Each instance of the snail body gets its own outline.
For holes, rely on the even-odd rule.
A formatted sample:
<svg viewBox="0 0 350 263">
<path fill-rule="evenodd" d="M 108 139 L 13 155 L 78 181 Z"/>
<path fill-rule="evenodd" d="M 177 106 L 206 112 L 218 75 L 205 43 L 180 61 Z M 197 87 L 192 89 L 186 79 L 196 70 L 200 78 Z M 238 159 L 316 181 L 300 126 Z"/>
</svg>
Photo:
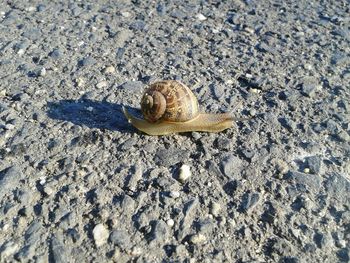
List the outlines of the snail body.
<svg viewBox="0 0 350 263">
<path fill-rule="evenodd" d="M 133 116 L 123 107 L 123 112 L 130 123 L 138 129 L 150 135 L 164 135 L 172 133 L 177 133 L 194 131 L 219 132 L 233 126 L 233 118 L 230 113 L 213 114 L 203 113 L 199 112 L 199 107 L 197 99 L 190 89 L 185 85 L 177 81 L 170 80 L 156 82 L 150 85 L 145 91 L 141 100 L 141 110 L 145 119 L 137 118 Z"/>
</svg>

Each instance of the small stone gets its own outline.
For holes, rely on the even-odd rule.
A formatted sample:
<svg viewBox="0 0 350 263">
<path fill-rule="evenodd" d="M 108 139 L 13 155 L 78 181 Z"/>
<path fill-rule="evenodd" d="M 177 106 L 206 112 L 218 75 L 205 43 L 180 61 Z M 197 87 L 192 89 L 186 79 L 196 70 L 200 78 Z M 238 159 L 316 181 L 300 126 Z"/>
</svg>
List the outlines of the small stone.
<svg viewBox="0 0 350 263">
<path fill-rule="evenodd" d="M 16 126 L 10 123 L 9 123 L 7 124 L 6 124 L 4 128 L 7 130 L 13 130 L 15 127 Z"/>
<path fill-rule="evenodd" d="M 127 29 L 124 29 L 116 33 L 114 39 L 115 39 L 114 46 L 118 48 L 124 48 L 124 47 L 129 40 L 133 38 L 134 34 L 131 30 Z M 134 23 L 136 23 L 135 21 Z M 135 24 L 134 25 L 135 27 Z"/>
<path fill-rule="evenodd" d="M 246 212 L 254 208 L 257 204 L 260 198 L 260 197 L 259 193 L 255 193 L 247 192 L 243 195 L 241 205 L 241 210 L 242 212 Z"/>
<path fill-rule="evenodd" d="M 183 256 L 187 254 L 187 250 L 185 246 L 186 245 L 180 244 L 176 246 L 175 251 L 176 255 L 180 256 L 181 255 Z"/>
<path fill-rule="evenodd" d="M 18 49 L 17 54 L 21 56 L 22 55 L 26 52 L 25 51 L 24 49 Z"/>
<path fill-rule="evenodd" d="M 291 171 L 290 174 L 290 179 L 291 181 L 296 183 L 297 184 L 303 185 L 308 187 L 313 191 L 318 192 L 321 186 L 321 178 L 317 175 L 303 173 L 295 171 Z"/>
<path fill-rule="evenodd" d="M 183 161 L 187 160 L 189 156 L 189 152 L 185 150 L 174 148 L 169 148 L 167 149 L 161 148 L 157 150 L 157 151 L 154 159 L 157 165 L 164 166 L 169 166 L 174 165 L 182 161 Z"/>
<path fill-rule="evenodd" d="M 231 225 L 230 226 L 234 228 L 234 226 L 235 228 L 237 224 L 235 219 L 231 219 L 227 222 Z"/>
<path fill-rule="evenodd" d="M 307 174 L 310 173 L 310 169 L 308 168 L 306 168 L 302 171 Z"/>
<path fill-rule="evenodd" d="M 173 227 L 175 223 L 173 219 L 169 219 L 167 220 L 167 224 L 169 227 Z"/>
<path fill-rule="evenodd" d="M 11 229 L 10 228 L 10 224 L 8 223 L 3 224 L 5 225 L 0 226 L 1 228 L 1 232 L 2 230 L 4 234 L 7 230 Z"/>
<path fill-rule="evenodd" d="M 169 235 L 168 227 L 166 223 L 164 221 L 160 220 L 156 220 L 152 225 L 151 237 L 151 241 L 155 242 L 160 244 L 165 242 L 168 239 Z"/>
<path fill-rule="evenodd" d="M 200 13 L 196 15 L 196 17 L 199 21 L 203 21 L 207 19 L 203 14 Z"/>
<path fill-rule="evenodd" d="M 124 11 L 120 13 L 122 14 L 121 15 L 126 18 L 130 17 L 131 15 L 128 11 Z"/>
<path fill-rule="evenodd" d="M 221 210 L 221 206 L 220 204 L 216 202 L 212 202 L 210 211 L 213 216 L 217 217 L 219 214 Z"/>
<path fill-rule="evenodd" d="M 206 241 L 206 239 L 205 235 L 204 235 L 200 233 L 193 235 L 190 239 L 191 243 L 196 244 L 202 243 Z"/>
<path fill-rule="evenodd" d="M 14 165 L 1 171 L 0 172 L 0 200 L 2 199 L 5 194 L 9 193 L 16 187 L 18 187 L 20 181 L 24 176 L 21 170 L 18 166 Z"/>
<path fill-rule="evenodd" d="M 96 86 L 96 88 L 101 89 L 107 87 L 108 85 L 107 81 L 103 81 L 99 82 Z"/>
<path fill-rule="evenodd" d="M 141 31 L 145 29 L 146 25 L 145 21 L 143 20 L 136 20 L 130 24 L 130 29 L 137 30 Z"/>
<path fill-rule="evenodd" d="M 314 98 L 316 95 L 317 91 L 321 89 L 323 87 L 319 85 L 316 79 L 309 77 L 305 77 L 302 84 L 302 88 L 301 93 L 305 96 L 312 98 Z"/>
<path fill-rule="evenodd" d="M 340 141 L 345 142 L 349 142 L 350 140 L 350 135 L 345 131 L 344 130 L 340 131 L 337 135 L 337 137 Z"/>
<path fill-rule="evenodd" d="M 315 174 L 320 173 L 322 170 L 322 161 L 320 157 L 318 156 L 311 156 L 306 159 L 307 165 L 309 169 L 309 173 L 311 172 Z"/>
<path fill-rule="evenodd" d="M 231 145 L 231 140 L 225 137 L 218 137 L 216 140 L 216 147 L 220 150 L 229 150 Z"/>
<path fill-rule="evenodd" d="M 49 55 L 52 59 L 57 60 L 61 58 L 62 57 L 62 53 L 60 49 L 53 49 L 55 50 L 51 51 Z"/>
<path fill-rule="evenodd" d="M 304 66 L 304 68 L 308 70 L 312 70 L 313 68 L 314 67 L 310 64 L 306 63 Z"/>
<path fill-rule="evenodd" d="M 347 63 L 348 61 L 348 54 L 347 54 L 343 52 L 336 52 L 336 54 L 335 52 L 331 58 L 331 63 L 336 66 L 341 66 Z"/>
<path fill-rule="evenodd" d="M 1 246 L 0 251 L 0 258 L 3 260 L 10 257 L 16 253 L 18 251 L 19 247 L 19 243 L 10 241 L 8 241 Z"/>
<path fill-rule="evenodd" d="M 262 42 L 257 45 L 257 49 L 262 52 L 268 52 L 266 53 L 276 54 L 277 52 L 275 48 L 273 47 L 275 46 L 271 46 L 264 42 Z"/>
<path fill-rule="evenodd" d="M 108 230 L 104 225 L 100 223 L 95 226 L 93 230 L 93 235 L 95 242 L 96 246 L 99 247 L 105 244 L 107 241 L 109 235 L 109 231 Z"/>
<path fill-rule="evenodd" d="M 62 239 L 60 236 L 60 239 L 57 235 L 53 235 L 53 236 L 51 239 L 51 246 L 52 256 L 53 262 L 58 263 L 70 262 L 69 253 L 67 248 L 66 248 L 61 240 Z"/>
<path fill-rule="evenodd" d="M 204 219 L 200 219 L 198 222 L 199 229 L 199 233 L 203 234 L 207 236 L 211 236 L 213 233 L 216 226 L 216 224 L 212 216 L 213 215 L 208 215 L 208 218 Z"/>
<path fill-rule="evenodd" d="M 345 204 L 349 204 L 350 202 L 350 183 L 348 179 L 344 176 L 335 173 L 328 178 L 325 183 L 325 189 L 327 190 L 327 194 L 331 197 Z"/>
<path fill-rule="evenodd" d="M 45 68 L 41 68 L 39 72 L 39 76 L 45 76 L 46 74 L 46 69 Z"/>
<path fill-rule="evenodd" d="M 246 148 L 244 150 L 243 148 L 242 154 L 243 154 L 245 158 L 250 159 L 252 159 L 254 157 L 255 153 L 254 151 Z"/>
<path fill-rule="evenodd" d="M 40 39 L 42 35 L 40 30 L 37 28 L 28 28 L 27 30 L 22 33 L 22 36 L 27 38 L 31 40 L 36 40 Z"/>
<path fill-rule="evenodd" d="M 187 181 L 191 176 L 191 174 L 190 167 L 188 165 L 184 164 L 180 167 L 179 177 L 178 175 L 178 177 L 179 181 L 183 183 Z"/>
<path fill-rule="evenodd" d="M 82 87 L 85 83 L 84 79 L 82 78 L 77 78 L 75 81 L 77 86 L 80 87 Z"/>
<path fill-rule="evenodd" d="M 260 89 L 252 88 L 248 90 L 251 91 L 249 92 L 256 94 L 258 94 L 262 91 Z"/>
<path fill-rule="evenodd" d="M 296 130 L 296 128 L 297 126 L 295 122 L 288 118 L 280 118 L 279 121 L 283 127 L 292 132 L 292 131 Z"/>
<path fill-rule="evenodd" d="M 253 28 L 249 27 L 244 27 L 244 31 L 250 34 L 254 34 L 255 32 L 255 30 Z"/>
<path fill-rule="evenodd" d="M 133 257 L 137 257 L 141 255 L 143 252 L 143 248 L 139 246 L 136 246 L 132 248 L 131 254 Z"/>
<path fill-rule="evenodd" d="M 110 235 L 109 240 L 115 245 L 116 245 L 122 249 L 124 249 L 125 250 L 130 248 L 131 246 L 130 237 L 126 231 L 122 230 L 113 230 Z"/>
<path fill-rule="evenodd" d="M 222 217 L 218 218 L 220 219 L 220 226 L 222 226 L 222 227 L 226 224 L 227 220 L 226 217 Z"/>
<path fill-rule="evenodd" d="M 132 92 L 136 92 L 141 91 L 143 87 L 143 83 L 140 81 L 128 81 L 124 83 L 118 87 L 118 88 L 122 89 L 126 91 Z"/>
<path fill-rule="evenodd" d="M 278 172 L 282 175 L 286 174 L 288 171 L 289 170 L 288 165 L 284 160 L 278 159 L 276 161 L 276 168 Z"/>
<path fill-rule="evenodd" d="M 27 245 L 23 246 L 15 256 L 15 258 L 19 261 L 23 262 L 27 259 L 32 258 L 35 254 L 35 247 L 32 243 L 31 245 Z"/>
<path fill-rule="evenodd" d="M 133 211 L 135 207 L 135 200 L 133 198 L 126 194 L 124 194 L 123 198 L 120 204 L 120 208 L 121 208 L 124 214 L 129 214 L 133 213 Z"/>
<path fill-rule="evenodd" d="M 242 162 L 240 158 L 232 154 L 231 154 L 223 158 L 223 159 L 220 164 L 221 169 L 224 175 L 225 175 L 230 178 L 234 178 L 238 177 L 238 173 L 236 173 L 240 168 L 242 166 Z"/>
<path fill-rule="evenodd" d="M 115 67 L 111 65 L 112 66 L 107 66 L 103 71 L 103 73 L 108 74 L 116 73 L 115 72 Z"/>
<path fill-rule="evenodd" d="M 330 233 L 322 234 L 324 233 L 316 233 L 314 236 L 314 240 L 317 246 L 322 249 L 328 247 L 332 247 L 334 245 L 332 237 Z"/>
<path fill-rule="evenodd" d="M 169 197 L 176 198 L 180 197 L 180 192 L 178 191 L 171 191 L 169 195 L 171 196 Z"/>
<path fill-rule="evenodd" d="M 337 256 L 341 263 L 342 262 L 348 262 L 350 261 L 349 250 L 348 248 L 341 248 L 343 249 L 339 249 L 336 253 Z"/>
<path fill-rule="evenodd" d="M 166 14 L 166 5 L 164 3 L 160 3 L 158 4 L 156 9 L 158 14 L 162 16 Z"/>
<path fill-rule="evenodd" d="M 93 65 L 97 62 L 96 61 L 94 58 L 90 57 L 86 57 L 79 61 L 79 63 L 78 63 L 80 67 L 92 66 Z"/>
<path fill-rule="evenodd" d="M 195 216 L 196 216 L 199 206 L 199 202 L 198 198 L 193 198 L 184 204 L 184 206 L 183 210 L 184 216 L 182 220 L 180 221 L 180 225 L 177 238 L 180 239 L 184 238 L 185 236 L 189 234 L 191 225 L 192 225 Z"/>
<path fill-rule="evenodd" d="M 256 110 L 254 109 L 250 109 L 249 111 L 249 115 L 253 117 L 254 116 L 256 115 Z"/>
<path fill-rule="evenodd" d="M 75 244 L 81 237 L 81 236 L 77 230 L 73 228 L 71 228 L 67 230 L 67 237 L 68 235 Z"/>
<path fill-rule="evenodd" d="M 334 135 L 338 133 L 339 129 L 339 126 L 337 122 L 331 119 L 329 119 L 326 123 L 327 131 L 328 129 L 329 134 L 334 134 Z"/>
<path fill-rule="evenodd" d="M 32 6 L 28 6 L 30 7 L 26 8 L 26 11 L 30 12 L 34 12 L 36 9 L 36 7 Z"/>
</svg>

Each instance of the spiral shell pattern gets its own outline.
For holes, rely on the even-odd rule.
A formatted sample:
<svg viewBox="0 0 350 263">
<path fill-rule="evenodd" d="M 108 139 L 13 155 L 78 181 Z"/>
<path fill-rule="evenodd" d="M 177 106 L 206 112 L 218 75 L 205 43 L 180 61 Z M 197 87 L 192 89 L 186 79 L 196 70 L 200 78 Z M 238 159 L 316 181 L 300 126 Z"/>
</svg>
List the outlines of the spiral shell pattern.
<svg viewBox="0 0 350 263">
<path fill-rule="evenodd" d="M 146 120 L 150 122 L 166 121 L 171 122 L 183 122 L 188 121 L 196 117 L 199 113 L 198 101 L 190 89 L 185 85 L 177 81 L 170 80 L 156 82 L 150 85 L 145 91 L 141 101 L 141 110 Z"/>
</svg>

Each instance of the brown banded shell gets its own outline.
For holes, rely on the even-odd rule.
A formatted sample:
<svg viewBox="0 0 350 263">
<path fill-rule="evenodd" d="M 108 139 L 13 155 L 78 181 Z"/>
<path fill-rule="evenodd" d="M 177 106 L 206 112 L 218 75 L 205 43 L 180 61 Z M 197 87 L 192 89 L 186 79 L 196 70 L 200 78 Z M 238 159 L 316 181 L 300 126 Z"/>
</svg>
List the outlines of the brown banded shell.
<svg viewBox="0 0 350 263">
<path fill-rule="evenodd" d="M 190 89 L 185 85 L 177 81 L 171 80 L 166 80 L 153 83 L 146 90 L 141 100 L 141 110 L 145 119 L 151 122 L 165 121 L 172 122 L 183 122 L 188 121 L 198 116 L 199 112 L 198 101 Z"/>
</svg>

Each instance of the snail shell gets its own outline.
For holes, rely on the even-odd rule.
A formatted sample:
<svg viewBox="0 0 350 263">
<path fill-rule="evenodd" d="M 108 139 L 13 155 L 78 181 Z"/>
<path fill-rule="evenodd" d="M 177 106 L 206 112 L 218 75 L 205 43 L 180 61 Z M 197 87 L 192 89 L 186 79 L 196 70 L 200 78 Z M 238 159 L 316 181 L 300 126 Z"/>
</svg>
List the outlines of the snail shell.
<svg viewBox="0 0 350 263">
<path fill-rule="evenodd" d="M 168 81 L 161 81 L 151 84 L 144 94 L 141 100 L 141 110 L 145 119 L 151 122 L 165 121 L 174 122 L 183 122 L 191 120 L 198 116 L 199 110 L 197 99 L 189 88 L 180 82 L 170 80 Z"/>
<path fill-rule="evenodd" d="M 190 89 L 185 85 L 177 81 L 171 80 L 166 80 L 153 83 L 145 90 L 141 100 L 141 110 L 145 119 L 140 119 L 133 116 L 123 107 L 123 112 L 130 123 L 138 129 L 150 135 L 163 135 L 172 133 L 196 131 L 217 132 L 224 130 L 233 126 L 234 119 L 230 113 L 212 114 L 204 113 L 200 113 L 197 99 Z"/>
</svg>

